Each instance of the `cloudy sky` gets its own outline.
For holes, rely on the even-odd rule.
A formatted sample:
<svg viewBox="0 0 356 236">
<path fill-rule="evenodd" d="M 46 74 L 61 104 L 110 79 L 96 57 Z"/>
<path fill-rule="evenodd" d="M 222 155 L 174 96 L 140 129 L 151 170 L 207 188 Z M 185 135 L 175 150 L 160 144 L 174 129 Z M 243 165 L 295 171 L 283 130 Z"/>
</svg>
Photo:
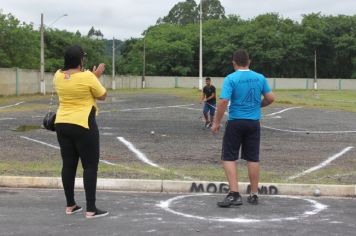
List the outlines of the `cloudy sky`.
<svg viewBox="0 0 356 236">
<path fill-rule="evenodd" d="M 141 33 L 149 26 L 155 24 L 158 18 L 167 15 L 170 9 L 178 2 L 184 0 L 112 0 L 110 1 L 84 0 L 0 0 L 0 9 L 2 9 L 2 13 L 10 13 L 22 21 L 28 23 L 32 22 L 36 28 L 40 26 L 40 13 L 44 14 L 45 25 L 49 25 L 56 21 L 51 27 L 53 27 L 74 32 L 78 30 L 83 34 L 87 34 L 92 25 L 96 29 L 100 29 L 105 38 L 110 38 L 127 39 L 133 37 L 141 37 Z M 239 15 L 244 19 L 252 18 L 260 14 L 274 12 L 278 13 L 285 18 L 289 18 L 297 21 L 301 19 L 301 15 L 316 12 L 320 12 L 325 15 L 337 15 L 339 14 L 352 15 L 356 14 L 356 0 L 246 0 L 220 0 L 222 4 L 225 8 L 226 14 L 235 14 Z M 68 16 L 55 20 L 63 14 L 68 14 Z"/>
</svg>

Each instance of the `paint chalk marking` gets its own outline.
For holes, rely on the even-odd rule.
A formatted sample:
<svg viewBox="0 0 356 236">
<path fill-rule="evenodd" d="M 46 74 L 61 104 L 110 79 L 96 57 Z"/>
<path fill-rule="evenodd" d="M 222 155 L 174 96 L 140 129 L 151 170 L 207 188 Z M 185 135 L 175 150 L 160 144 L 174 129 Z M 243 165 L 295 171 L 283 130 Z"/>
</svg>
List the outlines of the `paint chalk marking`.
<svg viewBox="0 0 356 236">
<path fill-rule="evenodd" d="M 265 115 L 267 117 L 268 116 L 272 116 L 283 113 L 284 112 L 295 109 L 299 109 L 303 107 L 290 107 L 285 109 L 284 109 L 280 111 L 272 113 Z"/>
<path fill-rule="evenodd" d="M 117 164 L 111 162 L 101 159 L 98 160 L 103 163 L 108 165 L 117 166 Z"/>
<path fill-rule="evenodd" d="M 183 105 L 179 105 L 165 106 L 148 107 L 138 108 L 125 109 L 117 110 L 116 111 L 120 112 L 137 111 L 146 110 L 159 109 L 172 108 L 187 107 L 195 105 L 193 104 L 187 104 Z M 99 113 L 107 113 L 112 112 L 114 111 L 102 111 Z"/>
<path fill-rule="evenodd" d="M 0 121 L 12 120 L 16 120 L 16 118 L 0 118 Z"/>
<path fill-rule="evenodd" d="M 32 139 L 28 137 L 24 136 L 20 136 L 20 138 L 21 138 L 37 143 L 53 148 L 59 150 L 60 148 L 61 147 L 44 142 L 34 139 Z M 116 166 L 117 164 L 109 162 L 110 161 L 106 161 L 101 159 L 99 161 L 105 164 Z"/>
<path fill-rule="evenodd" d="M 330 157 L 323 162 L 318 165 L 311 168 L 303 172 L 293 176 L 288 177 L 289 180 L 295 179 L 302 176 L 320 169 L 326 166 L 332 162 L 333 161 L 342 156 L 348 152 L 354 147 L 350 146 L 344 149 L 340 152 Z"/>
<path fill-rule="evenodd" d="M 236 218 L 207 217 L 201 216 L 183 213 L 172 209 L 170 207 L 173 203 L 188 197 L 195 197 L 208 196 L 212 194 L 197 194 L 195 195 L 189 195 L 179 196 L 163 201 L 156 205 L 164 210 L 173 214 L 188 218 L 196 219 L 201 220 L 208 221 L 232 223 L 253 223 L 270 222 L 293 221 L 308 217 L 317 214 L 326 209 L 328 206 L 320 203 L 314 200 L 291 196 L 275 196 L 273 197 L 285 198 L 296 199 L 306 201 L 312 205 L 312 210 L 306 211 L 299 215 L 281 218 L 261 219 Z"/>
<path fill-rule="evenodd" d="M 268 126 L 262 125 L 261 127 L 272 130 L 277 131 L 283 132 L 296 133 L 316 134 L 341 134 L 352 133 L 356 133 L 356 130 L 346 131 L 321 131 L 303 130 L 297 130 L 281 129 Z"/>
<path fill-rule="evenodd" d="M 20 136 L 20 138 L 24 139 L 37 143 L 50 147 L 54 148 L 55 149 L 59 149 L 57 150 L 61 149 L 57 146 L 47 143 L 37 140 L 29 138 L 29 137 L 24 136 Z"/>
<path fill-rule="evenodd" d="M 164 169 L 147 158 L 145 154 L 144 154 L 140 151 L 131 143 L 124 138 L 122 137 L 117 137 L 117 139 L 121 142 L 131 151 L 135 154 L 137 158 L 141 160 L 143 162 L 147 164 L 160 169 Z"/>
<path fill-rule="evenodd" d="M 0 109 L 3 109 L 11 107 L 17 106 L 24 103 L 24 101 L 20 102 L 19 102 L 15 104 L 4 106 L 0 107 Z"/>
</svg>

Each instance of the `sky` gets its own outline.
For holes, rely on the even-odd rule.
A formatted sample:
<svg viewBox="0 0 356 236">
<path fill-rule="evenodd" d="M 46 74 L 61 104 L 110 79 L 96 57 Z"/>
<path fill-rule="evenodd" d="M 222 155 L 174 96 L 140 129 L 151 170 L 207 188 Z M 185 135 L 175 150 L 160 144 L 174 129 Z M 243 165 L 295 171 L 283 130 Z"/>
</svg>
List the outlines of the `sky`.
<svg viewBox="0 0 356 236">
<path fill-rule="evenodd" d="M 50 0 L 0 0 L 0 8 L 3 14 L 11 13 L 21 21 L 28 23 L 32 22 L 35 28 L 39 28 L 40 24 L 41 13 L 44 13 L 44 23 L 48 26 L 52 24 L 52 28 L 74 32 L 78 30 L 85 36 L 93 25 L 95 29 L 99 29 L 104 34 L 104 38 L 110 39 L 114 37 L 123 40 L 132 38 L 142 37 L 142 32 L 150 26 L 155 24 L 158 18 L 167 15 L 170 9 L 177 3 L 185 0 L 113 0 L 109 1 L 85 0 L 62 0 L 58 1 Z M 349 15 L 356 15 L 356 0 L 246 0 L 219 0 L 225 9 L 226 15 L 233 14 L 239 15 L 243 19 L 251 19 L 261 14 L 273 12 L 278 13 L 284 18 L 289 18 L 296 21 L 300 21 L 303 14 L 320 12 L 324 15 L 336 15 L 340 14 Z M 61 18 L 65 13 L 67 16 Z"/>
</svg>

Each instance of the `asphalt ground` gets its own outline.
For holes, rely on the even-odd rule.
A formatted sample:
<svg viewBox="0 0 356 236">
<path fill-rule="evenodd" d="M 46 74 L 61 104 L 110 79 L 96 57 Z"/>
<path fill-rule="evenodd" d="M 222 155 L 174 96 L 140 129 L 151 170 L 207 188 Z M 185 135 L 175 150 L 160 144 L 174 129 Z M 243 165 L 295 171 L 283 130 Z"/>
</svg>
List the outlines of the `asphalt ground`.
<svg viewBox="0 0 356 236">
<path fill-rule="evenodd" d="M 101 112 L 97 120 L 101 134 L 101 158 L 112 163 L 126 164 L 141 163 L 136 154 L 116 138 L 122 137 L 132 144 L 152 162 L 167 169 L 178 167 L 185 167 L 198 169 L 208 166 L 221 168 L 220 158 L 223 129 L 218 135 L 213 135 L 210 131 L 203 128 L 203 122 L 201 118 L 201 104 L 172 95 L 152 94 L 129 94 L 111 93 L 106 101 L 99 104 Z M 263 109 L 261 148 L 261 165 L 263 170 L 282 180 L 302 172 L 321 163 L 344 149 L 355 145 L 356 137 L 356 119 L 354 113 L 301 107 L 297 108 L 278 104 L 270 107 Z M 48 99 L 37 98 L 16 106 L 0 110 L 0 143 L 1 147 L 0 161 L 19 160 L 25 163 L 33 161 L 45 161 L 49 159 L 60 159 L 58 149 L 30 141 L 24 137 L 44 142 L 51 145 L 58 146 L 55 133 L 40 129 L 23 132 L 15 132 L 11 130 L 23 125 L 40 125 L 43 117 L 48 109 Z M 307 175 L 294 180 L 294 182 L 311 182 L 316 183 L 328 179 L 337 184 L 356 184 L 356 175 L 354 168 L 356 164 L 356 148 L 353 148 L 323 168 L 331 168 L 331 172 L 319 177 L 311 178 Z M 140 174 L 133 176 L 106 176 L 105 177 L 134 178 L 141 178 Z M 285 108 L 290 109 L 282 112 Z"/>
<path fill-rule="evenodd" d="M 250 205 L 245 201 L 247 196 L 243 195 L 244 205 L 234 208 L 223 209 L 216 206 L 216 202 L 221 200 L 225 195 L 184 195 L 155 193 L 97 192 L 97 206 L 110 211 L 109 216 L 96 219 L 86 219 L 83 213 L 69 216 L 65 215 L 65 204 L 63 190 L 25 189 L 12 189 L 0 188 L 0 235 L 32 236 L 51 235 L 180 235 L 307 235 L 354 235 L 356 228 L 355 222 L 356 214 L 356 199 L 348 198 L 326 198 L 267 196 L 261 196 L 259 205 Z M 84 206 L 84 195 L 83 191 L 76 191 L 77 203 Z"/>
</svg>

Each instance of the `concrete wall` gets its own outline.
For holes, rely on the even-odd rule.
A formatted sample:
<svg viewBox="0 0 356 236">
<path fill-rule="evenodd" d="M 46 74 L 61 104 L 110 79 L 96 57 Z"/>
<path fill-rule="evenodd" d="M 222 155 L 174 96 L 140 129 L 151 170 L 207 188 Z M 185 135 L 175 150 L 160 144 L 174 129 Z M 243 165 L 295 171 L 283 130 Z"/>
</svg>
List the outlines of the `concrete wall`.
<svg viewBox="0 0 356 236">
<path fill-rule="evenodd" d="M 5 96 L 9 95 L 32 94 L 40 92 L 40 73 L 36 70 L 31 70 L 11 68 L 0 68 L 0 94 Z M 198 88 L 198 83 L 199 79 L 196 77 L 177 77 L 155 76 L 145 76 L 146 88 Z M 270 86 L 274 89 L 313 89 L 314 85 L 313 79 L 307 78 L 268 78 Z M 112 80 L 112 76 L 105 75 L 100 78 L 100 80 L 106 88 L 113 88 L 113 84 L 115 85 L 115 89 L 130 88 L 142 88 L 142 76 L 116 76 L 114 81 Z M 325 90 L 356 90 L 356 79 L 318 79 L 318 89 Z M 51 93 L 53 90 L 52 78 L 53 80 L 53 73 L 45 73 L 46 93 Z M 224 77 L 212 77 L 212 82 L 217 88 L 221 88 Z"/>
</svg>

